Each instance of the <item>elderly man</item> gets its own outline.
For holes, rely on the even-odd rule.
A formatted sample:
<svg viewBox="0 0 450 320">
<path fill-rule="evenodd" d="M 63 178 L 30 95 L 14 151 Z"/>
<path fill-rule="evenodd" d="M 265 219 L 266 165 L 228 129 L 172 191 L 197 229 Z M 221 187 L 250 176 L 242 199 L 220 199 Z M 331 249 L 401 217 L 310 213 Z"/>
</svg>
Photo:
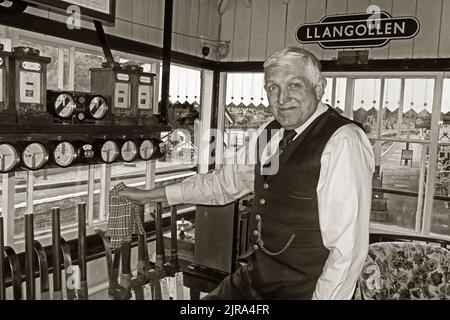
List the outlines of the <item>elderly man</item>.
<svg viewBox="0 0 450 320">
<path fill-rule="evenodd" d="M 180 203 L 223 205 L 254 191 L 254 196 L 251 220 L 252 251 L 248 253 L 247 263 L 227 278 L 205 298 L 210 299 L 351 299 L 358 275 L 362 268 L 368 249 L 369 223 L 371 196 L 371 184 L 374 165 L 372 147 L 364 132 L 357 124 L 342 116 L 321 102 L 327 81 L 321 75 L 320 62 L 312 53 L 299 48 L 287 48 L 274 53 L 264 64 L 266 93 L 274 120 L 260 128 L 257 141 L 252 142 L 257 154 L 256 165 L 242 164 L 230 164 L 208 174 L 193 176 L 181 183 L 151 190 L 128 189 L 120 194 L 143 203 L 150 201 L 167 201 L 172 205 Z"/>
</svg>

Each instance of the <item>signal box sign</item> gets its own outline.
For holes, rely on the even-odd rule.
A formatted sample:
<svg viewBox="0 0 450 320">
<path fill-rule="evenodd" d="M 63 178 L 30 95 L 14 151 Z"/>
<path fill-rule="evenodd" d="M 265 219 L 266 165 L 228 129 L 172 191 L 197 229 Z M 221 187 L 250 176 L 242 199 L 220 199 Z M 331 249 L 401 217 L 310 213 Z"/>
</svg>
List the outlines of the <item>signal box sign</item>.
<svg viewBox="0 0 450 320">
<path fill-rule="evenodd" d="M 300 25 L 296 31 L 296 40 L 303 44 L 317 43 L 324 49 L 348 48 L 363 47 L 380 47 L 386 45 L 390 40 L 397 39 L 407 39 L 416 36 L 419 31 L 420 25 L 417 19 L 413 17 L 400 17 L 394 18 L 385 12 L 379 12 L 375 14 L 365 13 L 346 15 L 340 15 L 326 16 L 318 23 L 308 23 Z"/>
</svg>

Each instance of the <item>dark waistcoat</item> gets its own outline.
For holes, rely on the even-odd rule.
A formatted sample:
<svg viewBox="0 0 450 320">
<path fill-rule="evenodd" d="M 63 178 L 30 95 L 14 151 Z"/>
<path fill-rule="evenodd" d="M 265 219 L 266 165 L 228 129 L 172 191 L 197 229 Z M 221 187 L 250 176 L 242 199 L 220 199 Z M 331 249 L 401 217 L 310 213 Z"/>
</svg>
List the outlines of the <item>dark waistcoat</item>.
<svg viewBox="0 0 450 320">
<path fill-rule="evenodd" d="M 322 153 L 328 141 L 338 128 L 353 121 L 339 115 L 334 109 L 330 108 L 309 125 L 279 156 L 279 168 L 277 174 L 267 175 L 262 175 L 259 160 L 255 168 L 255 175 L 253 207 L 250 222 L 251 246 L 257 248 L 250 260 L 250 276 L 255 286 L 264 298 L 271 299 L 310 299 L 315 289 L 318 278 L 321 274 L 329 252 L 324 246 L 320 230 L 317 195 L 316 191 L 320 173 L 320 164 Z M 271 129 L 279 129 L 280 125 L 276 120 L 267 126 L 269 136 L 266 141 L 270 141 L 270 135 Z M 285 247 L 292 235 L 295 235 L 292 242 L 282 253 L 278 254 Z M 263 243 L 263 248 L 258 240 L 259 236 Z M 257 232 L 260 221 L 261 232 Z"/>
</svg>

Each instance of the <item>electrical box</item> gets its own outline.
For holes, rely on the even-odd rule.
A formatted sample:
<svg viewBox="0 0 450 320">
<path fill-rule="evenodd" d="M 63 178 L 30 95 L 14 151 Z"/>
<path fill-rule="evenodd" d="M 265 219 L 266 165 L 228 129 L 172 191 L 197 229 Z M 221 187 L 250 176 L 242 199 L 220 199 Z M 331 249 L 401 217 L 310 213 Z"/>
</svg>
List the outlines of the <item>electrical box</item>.
<svg viewBox="0 0 450 320">
<path fill-rule="evenodd" d="M 10 60 L 11 54 L 2 50 L 4 45 L 0 44 L 0 124 L 7 124 L 16 123 L 16 111 L 14 105 L 10 103 L 10 93 L 8 89 L 9 85 L 9 78 L 11 77 L 10 68 Z"/>
<path fill-rule="evenodd" d="M 47 65 L 51 62 L 51 58 L 40 56 L 39 50 L 27 47 L 15 47 L 12 51 L 11 69 L 10 94 L 11 101 L 17 111 L 17 123 L 41 125 L 48 125 L 53 123 L 53 117 L 47 111 L 46 95 L 47 85 Z"/>
<path fill-rule="evenodd" d="M 106 99 L 107 103 L 110 107 L 111 113 L 113 117 L 115 125 L 138 125 L 138 120 L 137 109 L 132 103 L 132 91 L 134 75 L 133 75 L 135 71 L 130 67 L 121 65 L 117 63 L 104 63 L 101 68 L 94 68 L 90 69 L 91 73 L 91 91 L 101 95 Z"/>
<path fill-rule="evenodd" d="M 233 202 L 224 206 L 213 206 L 197 205 L 195 220 L 195 237 L 194 256 L 193 263 L 202 267 L 227 273 L 231 273 L 235 271 L 236 265 L 238 225 L 238 202 Z"/>
<path fill-rule="evenodd" d="M 137 111 L 139 118 L 139 125 L 149 126 L 150 125 L 157 125 L 159 120 L 153 115 L 154 95 L 154 79 L 156 75 L 152 73 L 146 73 L 138 71 L 133 75 L 134 92 L 132 96 L 136 99 L 135 102 Z"/>
</svg>

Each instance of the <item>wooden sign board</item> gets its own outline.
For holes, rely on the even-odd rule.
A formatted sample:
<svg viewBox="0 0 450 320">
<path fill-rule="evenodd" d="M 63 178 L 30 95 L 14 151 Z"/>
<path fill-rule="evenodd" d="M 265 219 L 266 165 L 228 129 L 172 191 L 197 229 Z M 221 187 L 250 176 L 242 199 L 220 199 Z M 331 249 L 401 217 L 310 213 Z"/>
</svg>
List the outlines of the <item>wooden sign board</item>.
<svg viewBox="0 0 450 320">
<path fill-rule="evenodd" d="M 43 9 L 47 9 L 59 13 L 67 14 L 72 12 L 70 7 L 75 6 L 79 7 L 81 16 L 82 19 L 89 20 L 96 20 L 108 25 L 112 25 L 115 23 L 116 11 L 116 0 L 23 0 L 23 1 L 37 6 Z"/>
</svg>

